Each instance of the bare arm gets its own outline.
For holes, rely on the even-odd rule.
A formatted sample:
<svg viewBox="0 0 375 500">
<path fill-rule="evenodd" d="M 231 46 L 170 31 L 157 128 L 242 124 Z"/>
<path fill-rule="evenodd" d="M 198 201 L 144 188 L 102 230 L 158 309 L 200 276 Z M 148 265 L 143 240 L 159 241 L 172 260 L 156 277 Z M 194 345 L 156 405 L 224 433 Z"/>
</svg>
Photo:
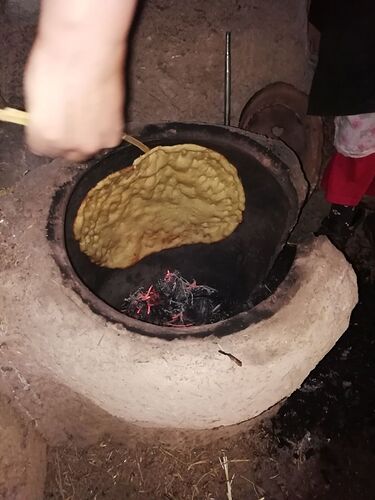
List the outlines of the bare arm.
<svg viewBox="0 0 375 500">
<path fill-rule="evenodd" d="M 128 34 L 137 0 L 42 0 L 38 34 L 27 65 L 24 82 L 25 88 L 26 107 L 31 116 L 27 132 L 27 142 L 34 153 L 52 156 L 61 156 L 74 160 L 81 160 L 95 153 L 100 149 L 117 145 L 120 141 L 123 130 L 124 85 L 124 62 L 126 54 Z"/>
</svg>

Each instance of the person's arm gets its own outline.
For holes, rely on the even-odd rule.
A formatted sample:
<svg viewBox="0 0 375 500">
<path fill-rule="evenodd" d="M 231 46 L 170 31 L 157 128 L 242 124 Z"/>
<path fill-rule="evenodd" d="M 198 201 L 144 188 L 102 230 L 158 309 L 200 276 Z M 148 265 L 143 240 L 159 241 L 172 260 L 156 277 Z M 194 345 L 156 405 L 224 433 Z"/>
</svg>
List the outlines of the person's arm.
<svg viewBox="0 0 375 500">
<path fill-rule="evenodd" d="M 26 130 L 28 144 L 33 152 L 50 156 L 61 156 L 73 160 L 83 160 L 103 148 L 112 147 L 120 142 L 123 130 L 124 90 L 124 64 L 126 53 L 127 38 L 137 0 L 42 0 L 38 33 L 26 68 L 24 80 L 26 108 L 29 113 L 29 124 Z"/>
</svg>

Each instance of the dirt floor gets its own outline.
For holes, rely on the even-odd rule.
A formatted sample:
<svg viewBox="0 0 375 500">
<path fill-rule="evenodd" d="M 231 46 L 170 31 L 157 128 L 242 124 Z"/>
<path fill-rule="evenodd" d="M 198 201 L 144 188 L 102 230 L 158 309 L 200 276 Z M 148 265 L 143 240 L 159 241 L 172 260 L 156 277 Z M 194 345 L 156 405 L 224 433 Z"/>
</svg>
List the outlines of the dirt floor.
<svg viewBox="0 0 375 500">
<path fill-rule="evenodd" d="M 0 394 L 0 498 L 17 500 L 28 499 L 39 499 L 43 494 L 46 466 L 46 444 L 35 430 L 33 423 L 26 419 L 21 419 L 20 415 L 13 410 L 12 405 L 12 401 Z"/>
<path fill-rule="evenodd" d="M 257 423 L 209 444 L 190 443 L 189 438 L 165 444 L 132 440 L 127 444 L 127 436 L 112 438 L 111 433 L 95 444 L 83 446 L 72 438 L 60 437 L 66 444 L 49 448 L 45 499 L 79 500 L 108 499 L 184 499 L 282 500 L 286 499 L 373 500 L 375 496 L 375 372 L 374 299 L 375 257 L 374 242 L 365 231 L 363 223 L 345 248 L 359 275 L 360 301 L 353 314 L 350 326 L 333 350 L 324 358 L 301 387 L 274 412 L 266 415 Z M 131 72 L 128 116 L 131 121 L 186 120 L 222 121 L 222 82 L 224 33 L 232 29 L 234 82 L 232 123 L 237 123 L 241 109 L 255 91 L 276 79 L 293 83 L 303 90 L 307 90 L 311 69 L 304 64 L 306 56 L 303 38 L 298 35 L 305 27 L 301 10 L 291 17 L 290 12 L 300 0 L 286 0 L 275 14 L 271 7 L 282 2 L 273 0 L 231 1 L 206 2 L 205 6 L 197 0 L 182 3 L 169 0 L 150 0 L 144 2 L 139 24 L 133 35 L 134 49 L 129 65 Z M 1 105 L 22 106 L 22 68 L 35 31 L 36 1 L 26 2 L 0 0 L 0 34 L 9 50 L 2 53 L 0 77 Z M 1 188 L 8 189 L 22 177 L 44 162 L 30 154 L 23 145 L 22 131 L 14 126 L 0 127 L 1 158 L 0 165 Z M 46 407 L 63 419 L 68 406 L 59 408 L 55 405 L 64 401 L 64 392 L 54 395 L 54 386 L 26 388 L 17 380 L 10 393 L 19 401 L 39 397 L 36 411 L 47 412 Z M 297 239 L 316 229 L 327 207 L 318 193 L 311 200 Z M 0 375 L 6 382 L 13 372 L 0 370 Z M 87 421 L 77 419 L 77 427 L 87 425 Z M 177 18 L 183 31 L 175 28 Z M 225 473 L 225 459 L 228 467 L 228 478 Z M 157 85 L 150 75 L 157 75 Z"/>
</svg>

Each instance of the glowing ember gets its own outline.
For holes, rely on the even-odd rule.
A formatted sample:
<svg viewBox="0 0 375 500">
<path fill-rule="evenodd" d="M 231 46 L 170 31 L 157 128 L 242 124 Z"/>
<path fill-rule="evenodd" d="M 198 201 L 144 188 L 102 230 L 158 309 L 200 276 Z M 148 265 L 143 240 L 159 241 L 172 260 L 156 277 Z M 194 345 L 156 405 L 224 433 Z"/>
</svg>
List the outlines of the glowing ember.
<svg viewBox="0 0 375 500">
<path fill-rule="evenodd" d="M 186 327 L 216 322 L 223 318 L 223 314 L 220 300 L 217 290 L 211 287 L 197 284 L 195 280 L 189 282 L 177 271 L 172 272 L 168 270 L 163 277 L 146 289 L 141 287 L 124 299 L 121 311 L 129 316 L 151 323 L 164 326 Z"/>
</svg>

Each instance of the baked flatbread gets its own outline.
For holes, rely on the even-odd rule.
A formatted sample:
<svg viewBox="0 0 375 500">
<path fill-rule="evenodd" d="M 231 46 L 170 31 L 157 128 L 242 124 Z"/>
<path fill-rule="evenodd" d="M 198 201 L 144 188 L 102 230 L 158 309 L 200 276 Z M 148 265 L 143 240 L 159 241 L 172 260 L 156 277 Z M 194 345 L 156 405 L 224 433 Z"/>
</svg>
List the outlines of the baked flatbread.
<svg viewBox="0 0 375 500">
<path fill-rule="evenodd" d="M 101 181 L 89 191 L 78 211 L 74 224 L 74 235 L 82 251 L 96 264 L 110 268 L 126 268 L 135 264 L 146 256 L 159 251 L 188 244 L 217 242 L 230 235 L 242 220 L 242 215 L 245 205 L 245 197 L 243 187 L 235 167 L 222 155 L 204 147 L 192 144 L 156 147 L 137 159 L 132 166 L 113 173 Z"/>
</svg>

